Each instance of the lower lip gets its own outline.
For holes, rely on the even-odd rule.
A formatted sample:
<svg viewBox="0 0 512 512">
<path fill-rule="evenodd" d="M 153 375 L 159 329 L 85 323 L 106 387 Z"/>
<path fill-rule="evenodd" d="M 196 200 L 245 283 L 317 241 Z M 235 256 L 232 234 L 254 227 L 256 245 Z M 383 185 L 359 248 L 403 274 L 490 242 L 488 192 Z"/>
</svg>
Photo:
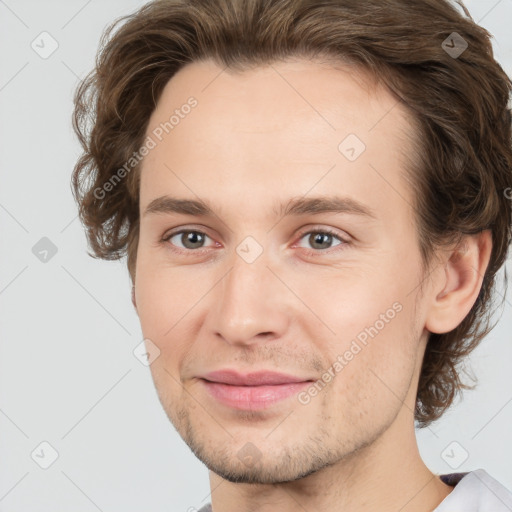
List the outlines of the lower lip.
<svg viewBox="0 0 512 512">
<path fill-rule="evenodd" d="M 237 409 L 254 410 L 264 409 L 297 393 L 312 383 L 308 381 L 276 385 L 246 386 L 238 386 L 208 381 L 201 379 L 209 393 L 219 401 L 230 407 Z"/>
</svg>

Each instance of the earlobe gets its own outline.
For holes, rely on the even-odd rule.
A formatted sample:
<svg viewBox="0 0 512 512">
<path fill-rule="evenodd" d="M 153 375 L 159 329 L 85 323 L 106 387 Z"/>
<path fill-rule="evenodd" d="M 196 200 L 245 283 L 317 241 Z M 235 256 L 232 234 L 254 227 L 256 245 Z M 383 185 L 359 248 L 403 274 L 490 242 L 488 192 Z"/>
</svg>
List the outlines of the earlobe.
<svg viewBox="0 0 512 512">
<path fill-rule="evenodd" d="M 431 332 L 440 334 L 448 332 L 456 328 L 463 320 L 476 302 L 489 261 L 492 247 L 492 238 L 490 230 L 485 230 L 476 235 L 466 235 L 461 242 L 452 252 L 444 267 L 444 276 L 439 281 L 438 290 L 433 291 L 434 295 L 426 321 L 425 328 Z"/>
</svg>

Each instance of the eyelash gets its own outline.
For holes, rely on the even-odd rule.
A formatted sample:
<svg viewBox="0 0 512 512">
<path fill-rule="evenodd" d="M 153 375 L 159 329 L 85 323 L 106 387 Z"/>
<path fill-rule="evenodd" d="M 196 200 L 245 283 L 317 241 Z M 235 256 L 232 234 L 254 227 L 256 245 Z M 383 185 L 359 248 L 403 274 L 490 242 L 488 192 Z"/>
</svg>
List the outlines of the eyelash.
<svg viewBox="0 0 512 512">
<path fill-rule="evenodd" d="M 326 234 L 331 236 L 341 242 L 337 246 L 326 249 L 305 249 L 305 253 L 310 256 L 318 256 L 322 254 L 330 254 L 333 252 L 337 252 L 344 249 L 350 242 L 342 238 L 334 231 L 328 228 L 323 228 L 321 229 L 314 229 L 301 233 L 298 239 L 300 242 L 306 235 L 317 234 Z M 174 236 L 186 233 L 198 233 L 207 237 L 212 238 L 202 231 L 194 229 L 183 229 L 181 230 L 169 233 L 164 236 L 161 241 L 171 251 L 182 254 L 189 252 L 189 253 L 193 252 L 200 255 L 207 251 L 209 248 L 189 249 L 184 249 L 178 248 L 169 242 Z"/>
</svg>

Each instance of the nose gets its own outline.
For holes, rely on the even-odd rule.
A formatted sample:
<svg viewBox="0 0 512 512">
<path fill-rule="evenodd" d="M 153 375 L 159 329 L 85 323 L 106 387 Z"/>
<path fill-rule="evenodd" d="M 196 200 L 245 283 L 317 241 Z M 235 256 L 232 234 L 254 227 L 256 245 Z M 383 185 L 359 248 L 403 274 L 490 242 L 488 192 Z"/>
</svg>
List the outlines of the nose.
<svg viewBox="0 0 512 512">
<path fill-rule="evenodd" d="M 212 301 L 213 305 L 208 314 L 209 327 L 215 335 L 222 338 L 227 344 L 243 346 L 279 338 L 285 334 L 289 326 L 293 304 L 290 292 L 269 268 L 267 259 L 264 252 L 255 262 L 248 263 L 236 253 L 230 260 L 231 265 L 230 270 L 212 291 Z"/>
</svg>

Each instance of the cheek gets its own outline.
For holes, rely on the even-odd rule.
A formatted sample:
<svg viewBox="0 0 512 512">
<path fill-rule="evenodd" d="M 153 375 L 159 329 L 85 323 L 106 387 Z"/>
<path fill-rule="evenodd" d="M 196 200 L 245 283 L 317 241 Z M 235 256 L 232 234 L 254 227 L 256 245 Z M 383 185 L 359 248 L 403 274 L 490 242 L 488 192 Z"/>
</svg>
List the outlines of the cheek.
<svg viewBox="0 0 512 512">
<path fill-rule="evenodd" d="M 328 341 L 329 350 L 338 350 L 346 348 L 347 342 L 356 338 L 362 343 L 385 331 L 389 331 L 389 326 L 397 321 L 402 314 L 401 292 L 395 285 L 386 281 L 382 276 L 374 271 L 364 272 L 358 268 L 341 269 L 326 276 L 316 276 L 312 277 L 305 275 L 296 280 L 294 289 L 306 305 L 316 314 L 317 320 L 329 328 L 331 335 L 322 338 L 324 342 Z M 308 314 L 303 317 L 304 327 L 312 331 L 312 325 L 319 325 L 312 314 Z M 324 332 L 329 333 L 326 329 L 322 328 Z M 311 338 L 317 339 L 318 335 Z"/>
<path fill-rule="evenodd" d="M 362 344 L 374 340 L 394 338 L 389 342 L 398 347 L 404 344 L 405 333 L 409 334 L 410 327 L 414 322 L 414 301 L 416 296 L 414 292 L 419 282 L 419 262 L 412 256 L 405 262 L 391 247 L 371 256 L 362 256 L 359 262 L 351 261 L 344 268 L 340 267 L 322 275 L 311 276 L 303 273 L 297 281 L 296 291 L 330 329 L 332 334 L 329 349 L 339 349 L 339 345 L 343 347 L 352 340 L 357 338 Z"/>
<path fill-rule="evenodd" d="M 380 411 L 378 415 L 384 422 L 391 421 L 405 400 L 409 390 L 418 359 L 416 334 L 412 330 L 413 320 L 411 308 L 405 305 L 399 312 L 395 312 L 394 317 L 384 324 L 373 321 L 358 331 L 354 330 L 341 341 L 337 351 L 331 359 L 341 363 L 336 368 L 340 371 L 333 380 L 332 392 L 335 397 L 333 401 L 347 406 L 340 408 L 341 414 L 352 416 L 351 421 L 358 424 L 366 417 L 375 417 L 376 411 Z M 341 359 L 336 357 L 341 354 Z"/>
<path fill-rule="evenodd" d="M 191 283 L 185 277 L 186 273 L 161 268 L 157 269 L 155 265 L 147 264 L 142 257 L 137 270 L 136 292 L 137 302 L 137 310 L 143 336 L 153 341 L 159 348 L 163 359 L 168 363 L 176 364 L 190 344 L 190 320 L 195 306 L 205 294 L 204 285 Z M 188 334 L 184 333 L 188 328 Z"/>
<path fill-rule="evenodd" d="M 414 332 L 415 319 L 414 296 L 404 284 L 406 279 L 387 280 L 381 275 L 374 274 L 366 276 L 360 275 L 349 279 L 325 280 L 322 287 L 317 283 L 313 292 L 303 300 L 320 313 L 321 319 L 335 334 L 320 337 L 310 320 L 303 320 L 303 329 L 308 329 L 310 339 L 317 343 L 316 349 L 322 352 L 328 365 L 325 369 L 335 375 L 331 386 L 332 392 L 338 395 L 336 400 L 365 404 L 369 413 L 372 407 L 392 406 L 405 396 L 416 364 L 419 333 Z M 316 320 L 314 326 L 319 326 Z"/>
</svg>

